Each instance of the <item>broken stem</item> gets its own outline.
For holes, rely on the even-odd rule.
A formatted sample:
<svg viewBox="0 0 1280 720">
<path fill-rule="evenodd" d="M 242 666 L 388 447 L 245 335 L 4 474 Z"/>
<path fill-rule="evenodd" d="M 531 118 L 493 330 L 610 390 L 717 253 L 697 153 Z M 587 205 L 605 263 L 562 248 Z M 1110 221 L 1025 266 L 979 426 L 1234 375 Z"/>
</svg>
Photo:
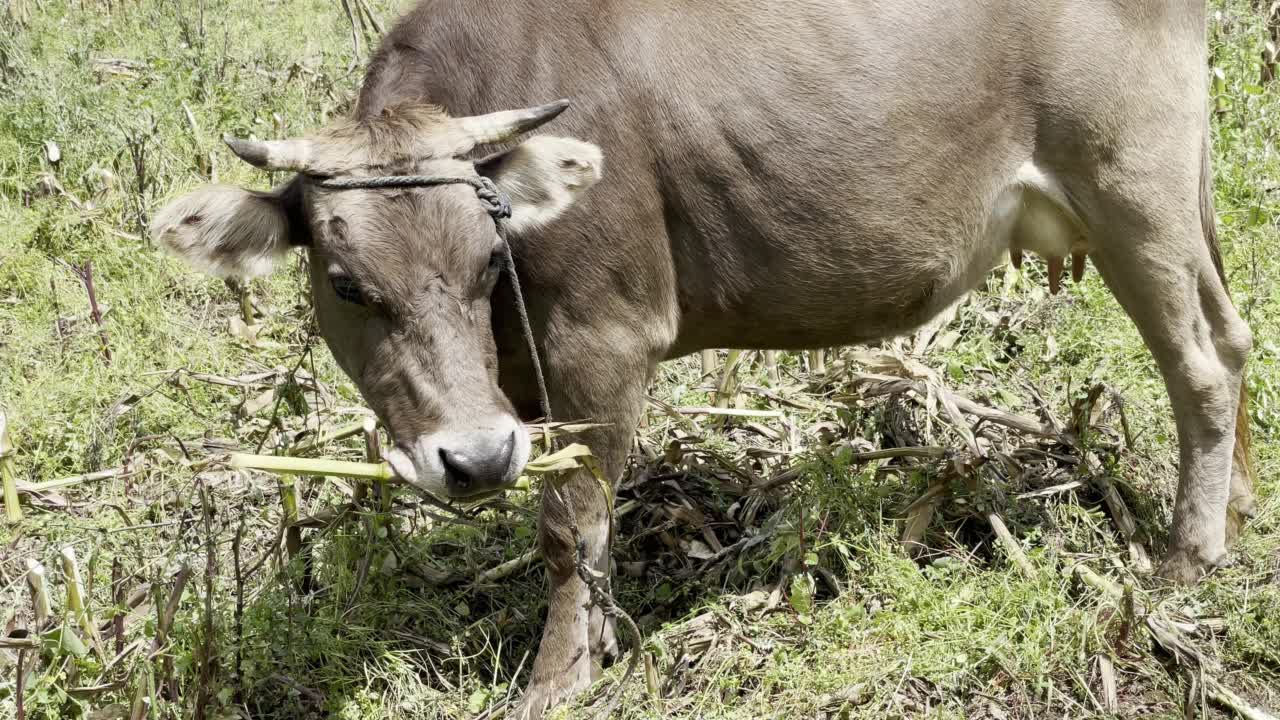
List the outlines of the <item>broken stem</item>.
<svg viewBox="0 0 1280 720">
<path fill-rule="evenodd" d="M 1118 709 L 1117 684 L 1114 665 L 1109 656 L 1101 652 L 1097 657 L 1100 677 L 1103 690 L 1103 710 L 1108 713 L 1116 713 Z"/>
<path fill-rule="evenodd" d="M 245 282 L 239 287 L 238 300 L 243 322 L 247 326 L 252 326 L 255 322 L 255 315 L 252 296 L 249 283 Z"/>
<path fill-rule="evenodd" d="M 13 460 L 13 447 L 9 439 L 7 415 L 0 409 L 0 481 L 3 485 L 3 500 L 8 524 L 18 524 L 23 518 L 23 513 L 19 501 L 16 477 L 12 466 Z"/>
<path fill-rule="evenodd" d="M 818 375 L 825 375 L 827 371 L 826 362 L 826 352 L 824 349 L 810 350 L 809 354 L 810 373 Z"/>
<path fill-rule="evenodd" d="M 16 720 L 26 720 L 25 699 L 25 681 L 26 677 L 25 658 L 25 652 L 20 649 L 17 653 L 15 687 L 15 706 Z"/>
<path fill-rule="evenodd" d="M 1024 551 L 1013 537 L 1004 521 L 994 510 L 982 509 L 982 514 L 994 532 L 999 542 L 1012 562 L 1027 579 L 1035 578 L 1035 571 Z M 979 482 L 977 473 L 972 471 L 967 474 L 966 483 L 971 493 L 977 492 Z"/>
<path fill-rule="evenodd" d="M 763 354 L 763 361 L 766 372 L 766 376 L 770 384 L 775 386 L 779 385 L 781 381 L 778 363 L 778 351 L 774 350 L 766 350 Z"/>
<path fill-rule="evenodd" d="M 366 418 L 361 425 L 365 443 L 366 459 L 369 463 L 374 464 L 381 462 L 381 452 L 376 423 L 373 419 Z M 353 500 L 358 505 L 364 501 L 368 494 L 369 486 L 367 482 L 360 481 L 355 483 L 353 491 Z M 381 482 L 377 486 L 380 490 Z"/>
<path fill-rule="evenodd" d="M 353 45 L 353 53 L 351 65 L 353 68 L 359 63 L 359 59 L 361 55 L 361 42 L 360 35 L 356 13 L 351 6 L 349 0 L 340 0 L 340 3 L 348 19 L 351 29 L 351 34 Z"/>
<path fill-rule="evenodd" d="M 355 4 L 358 11 L 362 11 L 370 26 L 376 34 L 376 36 L 383 36 L 385 32 L 381 24 L 375 16 L 365 0 L 352 0 Z"/>
<path fill-rule="evenodd" d="M 701 368 L 701 373 L 704 378 L 714 375 L 717 367 L 717 352 L 713 349 L 701 350 L 700 356 Z"/>
<path fill-rule="evenodd" d="M 1149 556 L 1144 545 L 1139 541 L 1136 522 L 1119 492 L 1110 478 L 1104 475 L 1098 475 L 1094 480 L 1103 491 L 1105 501 L 1117 525 L 1125 537 L 1130 555 L 1130 559 L 1137 571 L 1143 573 L 1149 573 L 1154 569 Z"/>
<path fill-rule="evenodd" d="M 991 526 L 1001 544 L 1010 558 L 1026 578 L 1034 578 L 1035 574 L 1034 568 L 1022 549 L 1013 537 L 1000 516 L 994 512 L 990 511 L 984 513 L 988 522 Z"/>
<path fill-rule="evenodd" d="M 730 350 L 725 364 L 721 372 L 721 376 L 715 394 L 715 408 L 728 409 L 737 391 L 737 369 L 742 356 L 742 350 Z"/>
<path fill-rule="evenodd" d="M 291 558 L 297 555 L 300 551 L 302 546 L 301 537 L 301 529 L 296 525 L 299 517 L 296 484 L 295 477 L 291 474 L 282 474 L 279 480 L 281 500 L 284 516 L 283 521 L 286 527 L 285 540 L 286 551 Z"/>
<path fill-rule="evenodd" d="M 61 556 L 67 591 L 67 607 L 99 653 L 99 657 L 106 657 L 102 642 L 97 626 L 85 601 L 85 592 L 75 552 L 73 547 L 67 546 L 62 549 Z"/>
<path fill-rule="evenodd" d="M 112 358 L 108 335 L 97 299 L 93 277 L 92 262 L 87 260 L 83 265 L 76 269 L 85 287 L 90 305 L 91 316 L 98 328 L 104 359 L 110 365 Z"/>
<path fill-rule="evenodd" d="M 949 484 L 944 476 L 933 481 L 925 492 L 907 508 L 907 518 L 900 542 L 904 550 L 910 555 L 926 547 L 921 542 L 932 520 L 935 506 L 936 499 L 948 490 Z"/>
<path fill-rule="evenodd" d="M 382 462 L 382 450 L 375 423 L 371 421 L 366 421 L 364 428 L 366 447 L 366 457 L 369 463 L 374 464 Z M 389 483 L 382 480 L 374 481 L 373 487 L 377 496 L 379 513 L 385 514 L 390 512 L 392 508 L 392 489 Z"/>
<path fill-rule="evenodd" d="M 25 494 L 40 493 L 82 483 L 114 478 L 126 474 L 122 468 L 111 468 L 105 470 L 59 479 L 36 483 L 23 483 L 17 486 L 17 492 Z"/>
<path fill-rule="evenodd" d="M 34 559 L 28 558 L 26 562 L 27 572 L 26 579 L 31 591 L 33 612 L 35 617 L 37 630 L 43 626 L 51 614 L 51 605 L 45 577 L 46 573 L 43 565 Z"/>
</svg>

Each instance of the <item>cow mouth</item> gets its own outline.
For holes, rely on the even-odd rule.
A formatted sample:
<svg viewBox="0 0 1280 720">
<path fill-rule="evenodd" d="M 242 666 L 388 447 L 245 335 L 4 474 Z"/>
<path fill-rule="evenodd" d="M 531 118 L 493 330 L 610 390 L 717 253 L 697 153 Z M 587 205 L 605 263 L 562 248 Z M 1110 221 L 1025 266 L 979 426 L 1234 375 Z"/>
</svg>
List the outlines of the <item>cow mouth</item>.
<svg viewBox="0 0 1280 720">
<path fill-rule="evenodd" d="M 505 493 L 517 484 L 531 451 L 531 445 L 524 431 L 512 434 L 511 457 L 500 480 L 496 478 L 475 484 L 458 474 L 447 461 L 436 460 L 443 455 L 425 436 L 407 444 L 398 442 L 384 452 L 384 458 L 400 481 L 422 493 L 442 501 L 472 503 Z"/>
<path fill-rule="evenodd" d="M 384 452 L 384 458 L 402 482 L 414 488 L 432 495 L 436 495 L 445 488 L 429 488 L 419 482 L 415 466 L 407 454 L 397 446 Z"/>
</svg>

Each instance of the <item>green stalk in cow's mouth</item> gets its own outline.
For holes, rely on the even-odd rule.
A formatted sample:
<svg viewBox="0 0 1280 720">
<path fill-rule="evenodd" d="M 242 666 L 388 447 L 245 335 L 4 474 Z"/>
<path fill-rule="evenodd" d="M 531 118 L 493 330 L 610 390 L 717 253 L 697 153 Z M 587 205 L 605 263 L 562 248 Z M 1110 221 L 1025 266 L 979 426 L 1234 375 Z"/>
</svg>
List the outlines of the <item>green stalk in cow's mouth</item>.
<svg viewBox="0 0 1280 720">
<path fill-rule="evenodd" d="M 248 469 L 284 475 L 339 477 L 364 480 L 401 482 L 412 485 L 402 477 L 387 462 L 373 463 L 272 455 L 259 455 L 244 453 L 231 453 L 229 466 L 235 469 Z M 521 476 L 511 487 L 466 498 L 467 502 L 491 497 L 507 490 L 528 490 L 530 481 L 527 476 Z"/>
</svg>

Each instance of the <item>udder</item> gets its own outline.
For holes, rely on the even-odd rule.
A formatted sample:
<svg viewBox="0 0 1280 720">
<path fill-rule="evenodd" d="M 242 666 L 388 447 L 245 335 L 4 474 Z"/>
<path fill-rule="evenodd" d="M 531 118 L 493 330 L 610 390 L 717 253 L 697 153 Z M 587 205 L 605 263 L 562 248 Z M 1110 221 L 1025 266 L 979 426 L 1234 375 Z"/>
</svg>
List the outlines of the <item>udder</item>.
<svg viewBox="0 0 1280 720">
<path fill-rule="evenodd" d="M 1047 261 L 1049 290 L 1053 294 L 1059 293 L 1066 257 L 1071 256 L 1071 270 L 1073 281 L 1079 282 L 1084 274 L 1089 248 L 1083 223 L 1076 214 L 1061 187 L 1054 179 L 1029 161 L 1019 169 L 1016 182 L 1010 191 L 1018 200 L 1005 210 L 1012 213 L 1006 224 L 1009 229 L 1007 240 L 995 242 L 1006 245 L 1013 265 L 1021 269 L 1025 253 L 1032 252 L 1041 255 Z"/>
<path fill-rule="evenodd" d="M 1054 179 L 1032 163 L 1027 161 L 1011 179 L 991 208 L 982 233 L 967 247 L 946 258 L 920 268 L 915 277 L 897 286 L 906 299 L 899 308 L 897 332 L 908 331 L 926 322 L 982 283 L 990 271 L 999 265 L 1007 251 L 1015 266 L 1021 268 L 1026 252 L 1043 256 L 1048 265 L 1048 282 L 1051 293 L 1059 293 L 1066 256 L 1072 257 L 1072 276 L 1077 281 L 1082 278 L 1089 249 L 1083 223 L 1075 212 L 1060 185 Z"/>
</svg>

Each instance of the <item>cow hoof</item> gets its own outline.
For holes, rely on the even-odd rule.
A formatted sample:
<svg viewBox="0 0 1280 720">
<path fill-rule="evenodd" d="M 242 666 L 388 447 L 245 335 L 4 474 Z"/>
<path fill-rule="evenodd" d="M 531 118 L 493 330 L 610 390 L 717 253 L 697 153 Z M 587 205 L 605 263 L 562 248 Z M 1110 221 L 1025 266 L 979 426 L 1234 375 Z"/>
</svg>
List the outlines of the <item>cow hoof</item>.
<svg viewBox="0 0 1280 720">
<path fill-rule="evenodd" d="M 1171 553 L 1157 571 L 1156 576 L 1161 579 L 1178 585 L 1193 586 L 1203 577 L 1207 570 L 1201 564 L 1191 560 L 1185 555 Z"/>
<path fill-rule="evenodd" d="M 1156 573 L 1157 577 L 1175 584 L 1185 586 L 1194 586 L 1205 576 L 1217 567 L 1223 567 L 1229 563 L 1225 553 L 1220 554 L 1216 560 L 1210 561 L 1204 561 L 1197 553 L 1173 549 L 1169 553 L 1164 562 Z"/>
<path fill-rule="evenodd" d="M 534 720 L 541 718 L 550 710 L 570 700 L 590 687 L 593 681 L 593 670 L 588 648 L 582 647 L 571 654 L 571 660 L 567 662 L 555 662 L 557 656 L 547 658 L 539 657 L 532 677 L 523 695 L 515 718 Z M 554 672 L 539 672 L 539 665 L 562 669 Z"/>
<path fill-rule="evenodd" d="M 577 677 L 560 681 L 534 682 L 527 687 L 514 717 L 523 720 L 539 720 L 548 712 L 590 687 L 591 683 L 589 674 L 587 677 Z"/>
</svg>

